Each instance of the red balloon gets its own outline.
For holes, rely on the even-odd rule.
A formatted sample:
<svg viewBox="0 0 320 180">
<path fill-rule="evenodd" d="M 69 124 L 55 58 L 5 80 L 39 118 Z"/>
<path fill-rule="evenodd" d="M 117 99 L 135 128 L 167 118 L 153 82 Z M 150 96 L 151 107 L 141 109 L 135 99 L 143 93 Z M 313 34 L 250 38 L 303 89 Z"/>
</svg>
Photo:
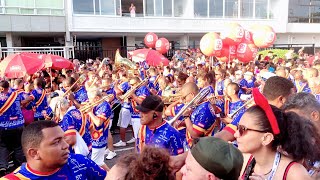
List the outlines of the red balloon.
<svg viewBox="0 0 320 180">
<path fill-rule="evenodd" d="M 238 60 L 247 63 L 245 62 L 249 62 L 251 61 L 255 58 L 258 51 L 257 47 L 254 44 L 240 43 L 237 48 L 237 56 Z"/>
<path fill-rule="evenodd" d="M 169 41 L 165 38 L 161 38 L 157 40 L 155 46 L 156 49 L 159 53 L 163 54 L 167 53 L 170 47 Z"/>
<path fill-rule="evenodd" d="M 237 23 L 230 23 L 226 25 L 224 30 L 221 33 L 221 38 L 223 39 L 223 43 L 226 45 L 238 45 L 242 40 L 244 36 L 244 30 L 242 26 Z"/>
<path fill-rule="evenodd" d="M 152 32 L 150 32 L 145 36 L 144 41 L 145 45 L 150 48 L 154 48 L 157 40 L 158 40 L 158 36 L 154 33 Z"/>
<path fill-rule="evenodd" d="M 265 25 L 257 25 L 252 28 L 252 38 L 255 45 L 260 48 L 266 48 L 272 45 L 276 39 L 276 34 L 272 27 Z"/>
<path fill-rule="evenodd" d="M 223 45 L 222 39 L 220 37 L 217 33 L 211 32 L 206 34 L 201 38 L 200 43 L 200 49 L 204 55 L 205 54 L 207 56 L 221 56 L 221 52 Z"/>
<path fill-rule="evenodd" d="M 253 42 L 252 36 L 252 32 L 251 32 L 248 30 L 244 30 L 244 37 L 242 42 L 249 44 L 252 44 Z"/>
<path fill-rule="evenodd" d="M 218 60 L 224 62 L 228 62 L 229 58 L 230 58 L 231 62 L 236 56 L 236 48 L 237 50 L 236 46 L 223 46 L 221 53 L 221 56 L 217 57 Z"/>
</svg>

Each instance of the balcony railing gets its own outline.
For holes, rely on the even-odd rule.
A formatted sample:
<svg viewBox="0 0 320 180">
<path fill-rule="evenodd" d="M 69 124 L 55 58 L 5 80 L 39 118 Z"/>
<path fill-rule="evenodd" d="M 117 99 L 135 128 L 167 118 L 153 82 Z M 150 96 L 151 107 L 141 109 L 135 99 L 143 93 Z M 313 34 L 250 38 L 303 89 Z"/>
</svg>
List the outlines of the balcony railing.
<svg viewBox="0 0 320 180">
<path fill-rule="evenodd" d="M 291 16 L 288 18 L 288 22 L 291 23 L 320 23 L 320 16 L 318 17 L 303 17 L 295 16 Z"/>
<path fill-rule="evenodd" d="M 59 16 L 63 16 L 65 15 L 65 11 L 64 8 L 60 8 L 44 7 L 31 7 L 13 6 L 1 6 L 0 4 L 0 14 L 5 14 L 24 15 L 40 15 Z"/>
<path fill-rule="evenodd" d="M 28 52 L 45 54 L 49 54 L 58 55 L 68 59 L 70 58 L 74 58 L 74 47 L 72 46 L 53 47 L 1 47 L 0 45 L 0 58 L 3 58 L 11 54 L 24 52 Z"/>
</svg>

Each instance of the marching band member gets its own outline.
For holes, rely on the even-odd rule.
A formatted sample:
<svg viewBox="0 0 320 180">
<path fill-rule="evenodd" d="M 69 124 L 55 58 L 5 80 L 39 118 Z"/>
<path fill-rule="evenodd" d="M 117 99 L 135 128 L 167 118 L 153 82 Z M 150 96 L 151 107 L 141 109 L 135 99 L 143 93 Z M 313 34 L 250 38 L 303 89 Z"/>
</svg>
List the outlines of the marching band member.
<svg viewBox="0 0 320 180">
<path fill-rule="evenodd" d="M 96 105 L 92 105 L 92 110 L 88 111 L 87 115 L 89 116 L 89 120 L 90 124 L 92 141 L 92 154 L 91 159 L 101 167 L 107 171 L 108 170 L 109 170 L 108 166 L 104 163 L 105 148 L 107 145 L 108 134 L 109 128 L 110 118 L 112 114 L 111 108 L 107 101 L 103 101 L 99 103 L 97 102 L 101 101 L 102 96 L 102 93 L 97 89 L 93 89 L 89 91 L 88 95 L 89 101 L 91 104 L 95 104 Z"/>
<path fill-rule="evenodd" d="M 27 162 L 23 164 L 13 172 L 0 179 L 8 180 L 25 179 L 45 179 L 49 180 L 66 179 L 73 179 L 102 180 L 106 177 L 106 172 L 91 160 L 84 156 L 76 154 L 70 154 L 68 148 L 69 146 L 65 140 L 63 131 L 59 125 L 52 121 L 38 121 L 27 126 L 24 130 L 21 137 L 22 147 L 26 156 Z"/>
<path fill-rule="evenodd" d="M 10 151 L 14 150 L 13 151 L 15 159 L 19 165 L 25 161 L 21 146 L 21 136 L 23 129 L 24 124 L 24 120 L 21 109 L 20 104 L 22 100 L 17 91 L 9 92 L 9 83 L 3 79 L 0 83 L 0 176 L 5 175 L 8 167 L 8 159 Z"/>
<path fill-rule="evenodd" d="M 181 109 L 182 109 L 185 104 L 181 101 L 183 100 L 177 100 L 169 105 L 166 109 L 164 113 L 165 113 L 165 115 L 168 119 L 169 120 L 178 114 Z M 184 118 L 182 115 L 173 126 L 174 128 L 178 130 L 181 136 L 184 141 L 186 140 L 186 126 L 181 123 Z"/>
<path fill-rule="evenodd" d="M 214 136 L 222 139 L 226 141 L 232 141 L 233 137 L 228 137 L 233 135 L 234 134 L 241 117 L 245 111 L 245 108 L 243 108 L 232 118 L 228 116 L 233 113 L 237 110 L 242 106 L 244 105 L 244 102 L 240 99 L 238 95 L 240 88 L 238 84 L 232 82 L 231 81 L 226 88 L 226 94 L 227 98 L 225 100 L 223 108 L 223 112 L 225 116 L 226 117 L 221 118 L 221 120 L 224 124 L 221 125 L 222 130 L 216 134 Z"/>
<path fill-rule="evenodd" d="M 50 103 L 50 107 L 55 115 L 56 119 L 55 120 L 60 126 L 65 133 L 65 141 L 69 144 L 70 148 L 70 152 L 76 153 L 77 154 L 81 154 L 90 158 L 90 154 L 92 147 L 92 141 L 89 129 L 90 125 L 85 115 L 68 102 L 68 100 L 62 97 L 54 97 Z M 88 147 L 84 149 L 80 149 L 84 146 Z"/>
<path fill-rule="evenodd" d="M 112 159 L 117 155 L 114 150 L 113 143 L 113 137 L 111 133 L 112 128 L 116 126 L 118 122 L 119 115 L 121 108 L 121 106 L 119 106 L 119 102 L 116 96 L 116 93 L 113 87 L 111 87 L 112 85 L 112 80 L 111 78 L 107 78 L 107 79 L 102 80 L 102 91 L 105 95 L 109 95 L 112 96 L 108 98 L 107 101 L 114 110 L 113 109 L 113 113 L 110 119 L 109 129 L 108 136 L 108 147 L 106 151 L 107 157 L 105 158 L 109 160 Z"/>
<path fill-rule="evenodd" d="M 169 151 L 170 155 L 175 155 L 182 154 L 184 151 L 183 145 L 183 141 L 178 131 L 171 126 L 164 120 L 162 119 L 162 115 L 164 104 L 159 96 L 154 95 L 150 95 L 145 98 L 139 106 L 135 107 L 141 112 L 141 123 L 142 125 L 139 131 L 136 147 L 138 152 L 142 151 L 145 145 L 152 145 L 158 147 L 164 148 Z"/>
<path fill-rule="evenodd" d="M 37 121 L 41 120 L 45 120 L 46 111 L 48 107 L 47 100 L 47 98 L 46 93 L 44 89 L 42 89 L 42 85 L 43 81 L 39 78 L 36 78 L 34 81 L 34 89 L 31 93 L 32 95 L 30 96 L 34 99 L 33 100 L 35 103 L 34 112 L 35 110 L 34 116 L 34 120 Z"/>
<path fill-rule="evenodd" d="M 203 73 L 197 76 L 198 78 L 198 84 L 197 84 L 201 91 L 201 89 L 209 88 L 210 89 L 210 93 L 208 94 L 209 98 L 210 96 L 214 96 L 215 94 L 214 88 L 213 88 L 211 84 L 214 82 L 214 75 L 213 77 L 211 73 Z M 222 93 L 221 95 L 223 95 Z"/>
<path fill-rule="evenodd" d="M 140 113 L 136 108 L 137 105 L 140 105 L 145 98 L 150 95 L 150 93 L 147 87 L 143 85 L 142 86 L 138 88 L 135 92 L 131 94 L 131 110 L 130 108 L 131 114 L 131 119 L 134 136 L 135 139 L 133 139 L 127 142 L 128 143 L 134 143 L 138 136 L 138 132 L 140 128 L 141 124 L 140 120 L 141 118 Z M 137 84 L 141 82 L 140 78 L 136 77 L 133 77 L 129 82 L 131 87 L 133 87 L 137 85 Z"/>
<path fill-rule="evenodd" d="M 148 70 L 150 76 L 149 81 L 149 85 L 148 85 L 150 89 L 154 89 L 156 93 L 159 89 L 159 87 L 158 80 L 160 76 L 159 76 L 156 68 L 150 68 L 149 71 Z"/>
<path fill-rule="evenodd" d="M 296 88 L 296 92 L 306 92 L 310 93 L 310 87 L 309 89 L 308 84 L 303 78 L 303 74 L 301 70 L 297 70 L 295 74 L 294 73 L 294 77 L 295 81 L 294 84 Z"/>
<path fill-rule="evenodd" d="M 80 108 L 82 103 L 86 102 L 88 99 L 87 92 L 83 86 L 79 86 L 78 84 L 75 84 L 71 90 L 72 93 L 69 94 L 68 99 L 73 103 L 76 108 Z M 64 86 L 64 89 L 65 87 L 67 91 L 76 81 L 75 79 L 71 77 L 67 77 L 63 82 Z"/>
<path fill-rule="evenodd" d="M 130 104 L 129 105 L 127 98 L 124 103 L 123 101 L 121 105 L 121 110 L 119 116 L 119 120 L 118 124 L 120 127 L 120 141 L 114 144 L 115 147 L 126 146 L 126 130 L 129 125 L 131 121 Z M 114 88 L 118 97 L 125 94 L 130 88 L 130 85 L 128 81 L 127 75 L 125 71 L 121 72 L 119 72 L 120 80 L 120 82 L 116 81 Z"/>
<path fill-rule="evenodd" d="M 239 70 L 235 72 L 235 76 L 236 80 L 235 82 L 240 86 L 239 96 L 240 98 L 242 94 L 245 94 L 245 89 L 242 87 L 245 87 L 246 83 L 246 81 L 243 77 L 243 72 L 240 70 Z"/>
<path fill-rule="evenodd" d="M 224 78 L 225 74 L 222 70 L 218 70 L 216 71 L 215 72 L 215 82 L 216 80 L 215 89 L 215 94 L 216 96 L 221 95 L 223 95 L 224 83 Z"/>
<path fill-rule="evenodd" d="M 96 72 L 91 71 L 89 72 L 88 73 L 88 79 L 85 83 L 85 88 L 88 92 L 90 88 L 94 87 L 97 83 L 99 77 L 98 76 L 96 73 Z"/>
<path fill-rule="evenodd" d="M 216 119 L 215 112 L 213 107 L 209 101 L 203 101 L 205 102 L 200 102 L 192 112 L 188 111 L 184 113 L 185 118 L 183 122 L 186 126 L 187 132 L 186 137 L 190 148 L 192 144 L 192 139 L 194 138 L 206 136 L 211 136 L 211 135 L 213 131 L 216 126 Z M 199 90 L 196 84 L 194 83 L 187 83 L 181 88 L 183 89 L 182 94 L 182 98 L 185 102 L 185 103 L 189 102 L 198 94 Z"/>
<path fill-rule="evenodd" d="M 311 93 L 315 96 L 319 103 L 320 101 L 320 78 L 318 77 L 313 77 L 308 80 L 308 84 L 311 90 Z"/>
</svg>

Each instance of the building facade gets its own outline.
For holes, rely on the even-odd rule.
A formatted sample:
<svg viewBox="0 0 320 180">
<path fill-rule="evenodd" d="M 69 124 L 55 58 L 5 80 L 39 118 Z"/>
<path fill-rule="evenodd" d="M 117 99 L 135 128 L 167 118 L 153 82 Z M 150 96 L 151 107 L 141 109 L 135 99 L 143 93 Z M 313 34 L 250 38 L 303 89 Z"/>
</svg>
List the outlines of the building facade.
<svg viewBox="0 0 320 180">
<path fill-rule="evenodd" d="M 154 32 L 160 37 L 165 37 L 170 41 L 172 48 L 185 49 L 189 47 L 198 47 L 201 37 L 207 32 L 222 32 L 225 23 L 236 22 L 247 28 L 255 24 L 266 24 L 272 26 L 277 33 L 276 46 L 288 46 L 288 44 L 298 44 L 308 46 L 320 47 L 320 0 L 314 0 L 137 0 L 133 1 L 127 0 L 0 0 L 0 42 L 2 47 L 45 46 L 74 46 L 76 50 L 75 56 L 83 57 L 108 56 L 117 48 L 121 47 L 132 48 L 142 46 L 143 38 L 147 32 Z M 132 1 L 135 11 L 134 16 L 130 8 Z"/>
</svg>

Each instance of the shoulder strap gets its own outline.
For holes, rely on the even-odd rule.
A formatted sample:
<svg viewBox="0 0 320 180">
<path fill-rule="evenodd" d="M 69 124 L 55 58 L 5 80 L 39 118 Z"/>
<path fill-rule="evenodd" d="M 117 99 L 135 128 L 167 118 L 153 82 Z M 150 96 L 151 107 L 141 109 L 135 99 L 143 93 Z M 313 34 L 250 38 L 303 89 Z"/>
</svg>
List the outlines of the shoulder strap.
<svg viewBox="0 0 320 180">
<path fill-rule="evenodd" d="M 256 162 L 253 156 L 251 155 L 249 159 L 245 169 L 244 170 L 243 174 L 241 178 L 243 180 L 249 180 L 249 177 L 252 173 Z"/>
<path fill-rule="evenodd" d="M 42 90 L 42 92 L 41 96 L 37 102 L 36 103 L 36 107 L 38 107 L 43 101 L 46 96 L 45 90 Z"/>
<path fill-rule="evenodd" d="M 224 109 L 224 113 L 226 117 L 229 113 L 230 109 L 229 110 L 230 106 L 229 108 L 230 101 L 227 99 L 225 99 Z"/>
<path fill-rule="evenodd" d="M 16 99 L 18 95 L 18 94 L 17 92 L 13 92 L 9 97 L 4 104 L 0 109 L 0 115 L 1 115 L 7 111 L 12 105 Z"/>
<path fill-rule="evenodd" d="M 297 162 L 293 161 L 289 163 L 286 168 L 284 173 L 283 180 L 286 180 L 288 173 L 290 169 L 290 168 Z"/>
</svg>

